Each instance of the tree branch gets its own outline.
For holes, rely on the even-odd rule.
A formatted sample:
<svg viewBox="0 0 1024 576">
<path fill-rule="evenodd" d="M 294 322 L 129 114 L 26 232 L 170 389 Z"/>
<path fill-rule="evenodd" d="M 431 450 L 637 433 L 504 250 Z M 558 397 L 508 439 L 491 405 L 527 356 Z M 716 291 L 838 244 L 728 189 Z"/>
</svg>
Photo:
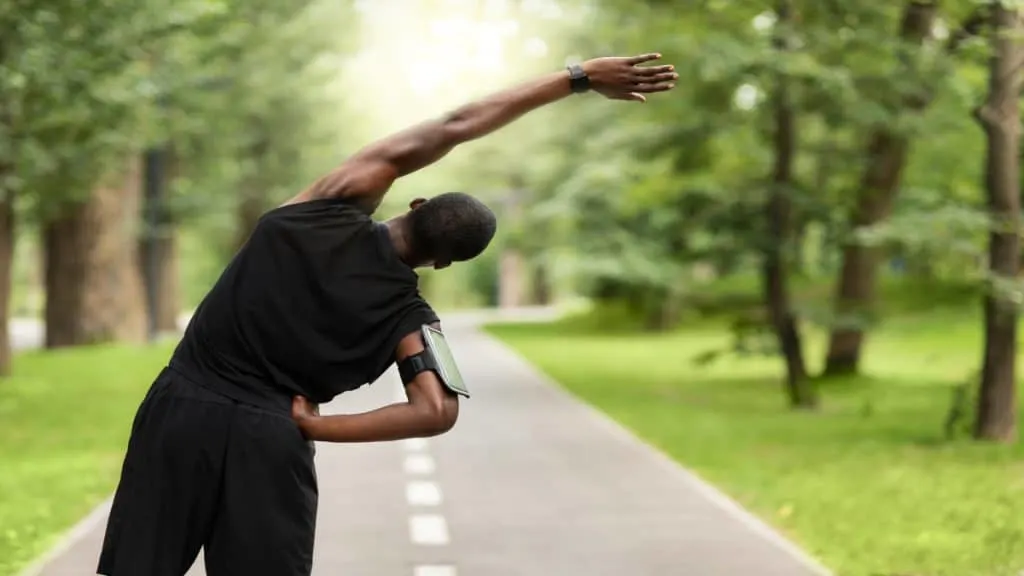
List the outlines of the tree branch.
<svg viewBox="0 0 1024 576">
<path fill-rule="evenodd" d="M 990 8 L 987 4 L 978 7 L 973 10 L 961 24 L 959 28 L 952 33 L 949 37 L 946 44 L 946 52 L 951 53 L 956 52 L 964 42 L 980 33 L 982 28 L 990 19 L 991 14 Z"/>
</svg>

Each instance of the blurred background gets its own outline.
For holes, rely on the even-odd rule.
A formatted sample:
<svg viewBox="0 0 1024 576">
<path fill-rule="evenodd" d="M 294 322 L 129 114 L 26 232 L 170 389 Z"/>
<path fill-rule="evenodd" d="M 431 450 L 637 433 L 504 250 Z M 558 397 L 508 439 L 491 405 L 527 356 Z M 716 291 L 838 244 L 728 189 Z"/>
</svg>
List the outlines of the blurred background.
<svg viewBox="0 0 1024 576">
<path fill-rule="evenodd" d="M 0 320 L 12 327 L 0 340 L 0 576 L 14 575 L 114 488 L 133 411 L 175 343 L 177 332 L 264 211 L 285 201 L 364 144 L 490 91 L 588 57 L 660 51 L 681 75 L 676 90 L 639 106 L 579 95 L 538 112 L 396 184 L 376 217 L 397 215 L 415 197 L 459 190 L 481 196 L 500 216 L 499 236 L 482 258 L 421 277 L 423 293 L 438 309 L 552 307 L 563 315 L 555 322 L 494 324 L 486 329 L 578 395 L 709 479 L 844 575 L 883 574 L 1009 576 L 1024 568 L 1024 454 L 1017 443 L 1020 279 L 1020 146 L 1021 22 L 1016 3 L 906 0 L 883 2 L 708 0 L 158 0 L 1 0 L 0 5 Z"/>
</svg>

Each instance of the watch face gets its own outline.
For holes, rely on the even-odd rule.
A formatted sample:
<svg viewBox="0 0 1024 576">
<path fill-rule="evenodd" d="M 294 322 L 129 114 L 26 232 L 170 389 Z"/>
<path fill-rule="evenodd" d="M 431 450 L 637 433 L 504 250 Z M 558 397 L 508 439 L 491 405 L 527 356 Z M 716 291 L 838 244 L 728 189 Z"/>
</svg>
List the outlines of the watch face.
<svg viewBox="0 0 1024 576">
<path fill-rule="evenodd" d="M 423 334 L 426 345 L 434 357 L 443 383 L 454 392 L 469 397 L 468 389 L 455 361 L 454 355 L 443 333 L 428 326 L 426 326 Z"/>
<path fill-rule="evenodd" d="M 570 88 L 575 93 L 581 93 L 589 90 L 589 78 L 583 70 L 581 66 L 577 65 L 573 65 L 569 67 L 570 75 Z"/>
</svg>

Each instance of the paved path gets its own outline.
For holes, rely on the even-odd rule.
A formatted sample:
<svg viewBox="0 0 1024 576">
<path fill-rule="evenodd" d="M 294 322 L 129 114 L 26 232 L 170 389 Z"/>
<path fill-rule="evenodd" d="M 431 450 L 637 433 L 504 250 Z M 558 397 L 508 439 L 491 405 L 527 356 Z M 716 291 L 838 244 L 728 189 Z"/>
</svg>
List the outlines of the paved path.
<svg viewBox="0 0 1024 576">
<path fill-rule="evenodd" d="M 14 350 L 21 350 L 32 349 L 41 347 L 43 343 L 44 331 L 43 324 L 39 320 L 27 318 L 13 318 L 9 323 L 8 328 L 10 337 L 11 345 Z"/>
<path fill-rule="evenodd" d="M 42 321 L 34 318 L 12 318 L 9 323 L 8 327 L 12 348 L 15 350 L 25 350 L 39 348 L 43 346 L 45 335 L 45 329 Z M 184 330 L 190 317 L 188 314 L 184 314 L 179 317 L 178 321 L 179 329 Z"/>
<path fill-rule="evenodd" d="M 459 423 L 450 434 L 429 440 L 370 445 L 318 445 L 317 459 L 321 494 L 314 576 L 805 576 L 824 573 L 782 539 L 669 460 L 550 383 L 506 348 L 473 328 L 476 319 L 460 317 L 445 323 L 463 370 L 472 387 L 473 398 L 464 401 Z M 82 576 L 93 574 L 104 518 L 102 510 L 81 526 L 77 540 L 35 574 L 39 576 Z M 363 410 L 396 400 L 401 392 L 395 373 L 389 372 L 377 383 L 344 396 L 322 410 L 327 413 Z M 204 575 L 200 560 L 188 575 Z"/>
</svg>

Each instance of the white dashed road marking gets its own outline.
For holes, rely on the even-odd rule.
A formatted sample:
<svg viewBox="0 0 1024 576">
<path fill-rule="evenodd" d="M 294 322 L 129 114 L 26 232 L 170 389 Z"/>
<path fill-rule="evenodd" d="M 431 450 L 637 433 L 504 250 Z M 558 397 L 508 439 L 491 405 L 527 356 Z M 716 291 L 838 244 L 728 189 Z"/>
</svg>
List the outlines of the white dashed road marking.
<svg viewBox="0 0 1024 576">
<path fill-rule="evenodd" d="M 455 567 L 451 566 L 417 566 L 414 571 L 414 576 L 457 576 Z"/>
<path fill-rule="evenodd" d="M 411 454 L 406 456 L 404 463 L 404 469 L 407 474 L 414 475 L 428 475 L 433 473 L 435 469 L 434 461 L 431 456 L 424 454 Z"/>
<path fill-rule="evenodd" d="M 429 444 L 427 438 L 411 438 L 402 441 L 405 452 L 403 467 L 405 474 L 411 477 L 406 485 L 406 499 L 409 506 L 414 509 L 419 509 L 439 506 L 443 499 L 441 489 L 437 482 L 429 478 L 436 470 L 435 461 L 428 452 Z M 416 545 L 435 547 L 448 545 L 450 541 L 448 526 L 444 516 L 438 513 L 430 514 L 413 514 L 409 518 L 409 532 L 412 543 Z M 420 565 L 413 568 L 413 576 L 457 576 L 455 567 L 448 565 Z M 400 387 L 396 392 L 396 401 L 403 402 L 408 399 Z"/>
<path fill-rule="evenodd" d="M 411 452 L 416 452 L 421 451 L 426 449 L 428 444 L 426 438 L 410 438 L 404 440 L 403 443 L 406 449 Z"/>
<path fill-rule="evenodd" d="M 447 524 L 443 516 L 435 514 L 412 515 L 409 520 L 411 540 L 415 544 L 429 546 L 437 546 L 449 544 L 449 537 Z"/>
<path fill-rule="evenodd" d="M 442 499 L 442 495 L 439 487 L 435 482 L 427 481 L 410 481 L 406 487 L 406 492 L 407 502 L 412 506 L 436 506 L 440 504 Z"/>
</svg>

